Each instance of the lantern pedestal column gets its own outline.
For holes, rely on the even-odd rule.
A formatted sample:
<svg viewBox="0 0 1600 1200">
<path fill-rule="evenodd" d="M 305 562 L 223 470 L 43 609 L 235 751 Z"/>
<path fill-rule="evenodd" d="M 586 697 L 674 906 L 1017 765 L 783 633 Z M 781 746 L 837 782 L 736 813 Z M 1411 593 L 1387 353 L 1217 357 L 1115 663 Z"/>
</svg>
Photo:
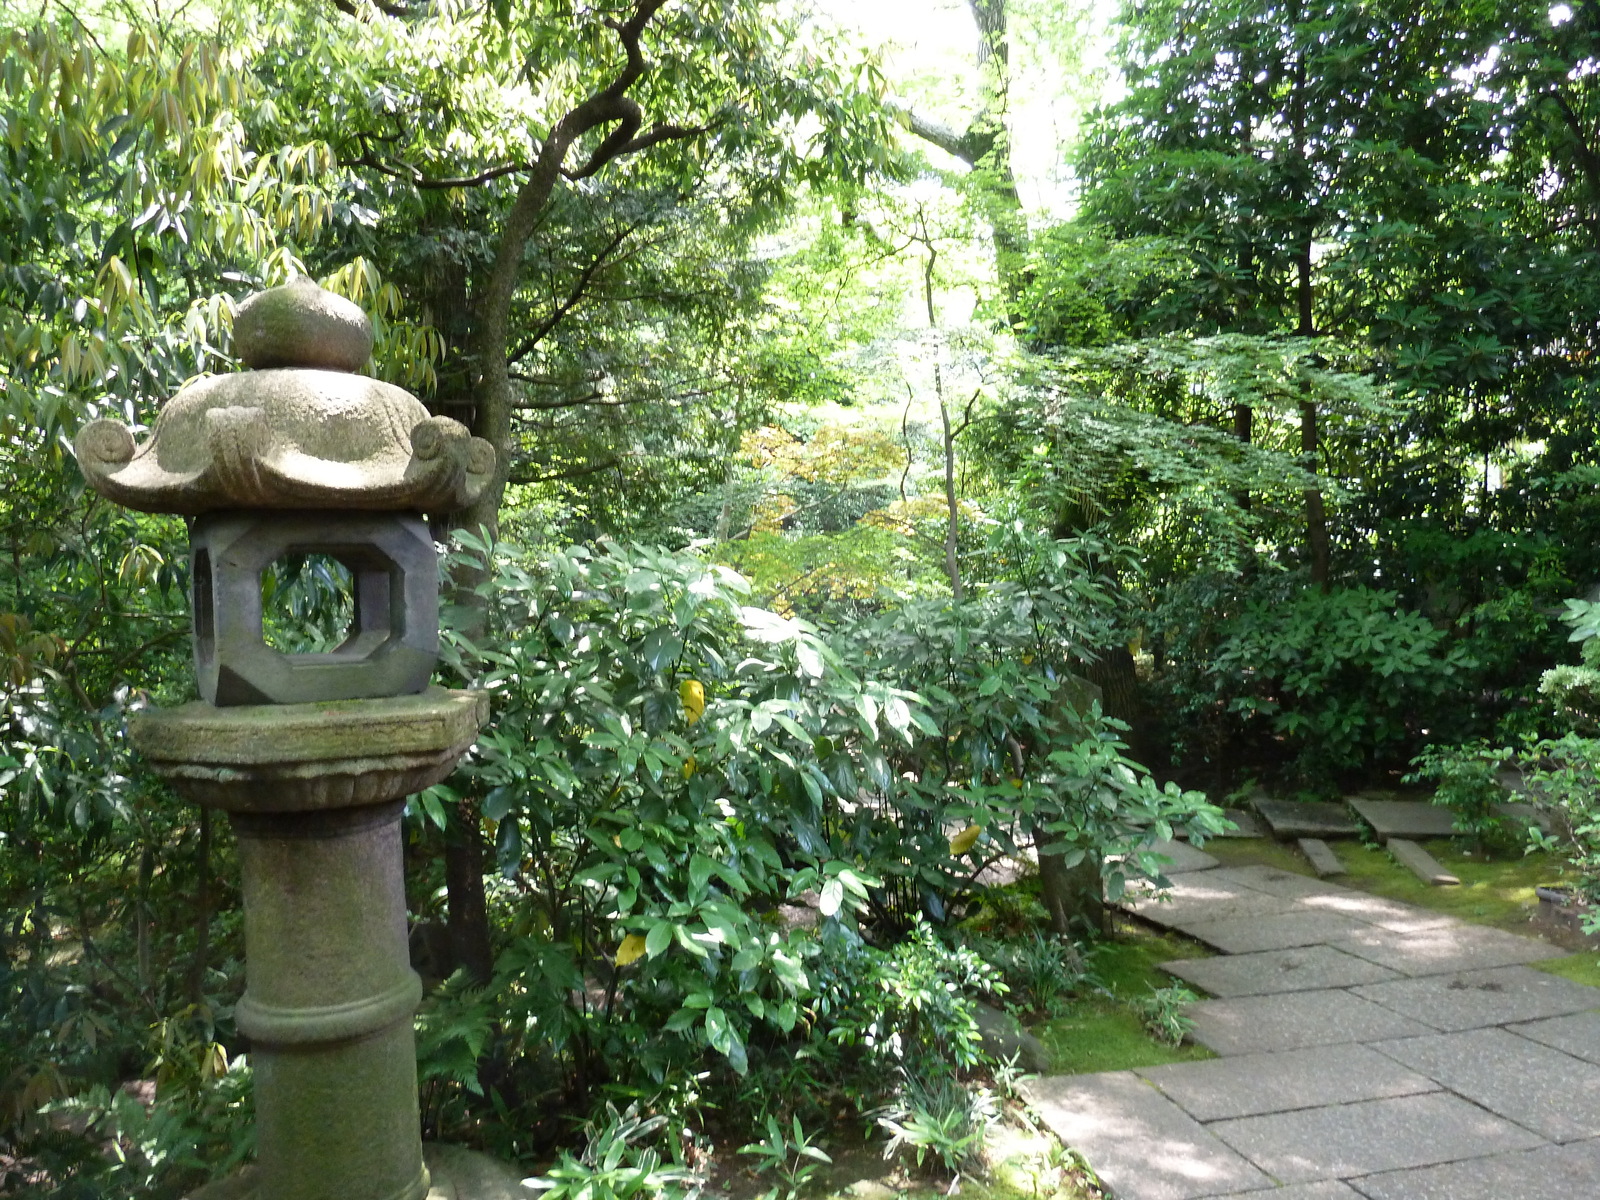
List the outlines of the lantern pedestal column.
<svg viewBox="0 0 1600 1200">
<path fill-rule="evenodd" d="M 245 908 L 247 988 L 235 1014 L 240 1031 L 251 1040 L 257 1115 L 258 1162 L 238 1177 L 199 1192 L 194 1200 L 492 1200 L 524 1194 L 510 1170 L 482 1157 L 443 1147 L 428 1154 L 431 1178 L 420 1141 L 413 1023 L 422 987 L 408 960 L 400 826 L 405 797 L 443 779 L 474 740 L 487 714 L 486 695 L 432 689 L 417 696 L 326 703 L 219 708 L 203 703 L 139 713 L 131 726 L 132 741 L 154 768 L 188 799 L 228 812 L 238 840 Z"/>
</svg>

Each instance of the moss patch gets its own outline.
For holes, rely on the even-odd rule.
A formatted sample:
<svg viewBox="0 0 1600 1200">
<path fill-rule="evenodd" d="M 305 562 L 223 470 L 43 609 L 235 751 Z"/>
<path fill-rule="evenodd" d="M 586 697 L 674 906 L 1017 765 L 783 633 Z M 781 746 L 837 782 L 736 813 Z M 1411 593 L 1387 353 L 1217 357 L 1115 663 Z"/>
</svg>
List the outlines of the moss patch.
<svg viewBox="0 0 1600 1200">
<path fill-rule="evenodd" d="M 1529 964 L 1537 969 L 1561 976 L 1582 984 L 1600 988 L 1600 953 L 1581 953 L 1568 956 Z"/>
<path fill-rule="evenodd" d="M 1187 1044 L 1174 1047 L 1156 1042 L 1144 1030 L 1139 1018 L 1112 999 L 1094 998 L 1075 1002 L 1066 1014 L 1041 1025 L 1034 1030 L 1051 1055 L 1054 1074 L 1069 1074 L 1118 1070 L 1213 1058 L 1215 1054 L 1201 1046 Z"/>
<path fill-rule="evenodd" d="M 1126 1069 L 1215 1057 L 1208 1049 L 1191 1045 L 1173 1047 L 1156 1041 L 1145 1032 L 1140 1019 L 1125 1007 L 1127 1001 L 1175 982 L 1156 965 L 1164 961 L 1208 956 L 1210 952 L 1191 940 L 1131 923 L 1119 928 L 1117 939 L 1097 945 L 1090 957 L 1091 969 L 1109 994 L 1093 994 L 1074 1000 L 1062 1015 L 1033 1028 L 1051 1055 L 1054 1073 L 1062 1074 Z"/>
</svg>

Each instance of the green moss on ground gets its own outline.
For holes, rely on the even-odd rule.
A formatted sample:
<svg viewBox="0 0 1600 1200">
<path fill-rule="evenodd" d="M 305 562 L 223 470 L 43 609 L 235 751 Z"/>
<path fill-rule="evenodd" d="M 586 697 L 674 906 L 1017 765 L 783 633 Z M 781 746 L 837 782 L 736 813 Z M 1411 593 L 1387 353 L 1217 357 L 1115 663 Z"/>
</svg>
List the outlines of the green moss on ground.
<svg viewBox="0 0 1600 1200">
<path fill-rule="evenodd" d="M 1207 1048 L 1191 1045 L 1173 1047 L 1157 1041 L 1146 1033 L 1139 1018 L 1125 1007 L 1128 1001 L 1175 982 L 1157 966 L 1164 961 L 1209 956 L 1209 950 L 1186 938 L 1130 923 L 1118 929 L 1118 939 L 1097 945 L 1090 959 L 1091 969 L 1109 994 L 1092 994 L 1073 1000 L 1061 1015 L 1033 1028 L 1051 1055 L 1054 1073 L 1064 1074 L 1127 1069 L 1215 1057 Z"/>
<path fill-rule="evenodd" d="M 1561 976 L 1579 983 L 1600 988 L 1600 953 L 1582 953 L 1530 964 L 1537 969 Z"/>
</svg>

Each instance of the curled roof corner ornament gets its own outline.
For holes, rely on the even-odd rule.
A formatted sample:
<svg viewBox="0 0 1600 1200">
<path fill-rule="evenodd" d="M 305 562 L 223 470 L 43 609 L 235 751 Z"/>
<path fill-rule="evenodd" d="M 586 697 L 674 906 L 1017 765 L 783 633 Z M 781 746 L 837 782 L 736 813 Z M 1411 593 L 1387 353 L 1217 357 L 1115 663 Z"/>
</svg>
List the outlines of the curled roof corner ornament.
<svg viewBox="0 0 1600 1200">
<path fill-rule="evenodd" d="M 139 446 L 127 425 L 107 419 L 88 423 L 73 444 L 85 481 L 107 499 L 141 511 L 195 515 L 227 509 L 335 509 L 445 513 L 471 505 L 492 478 L 496 459 L 492 446 L 452 419 L 434 416 L 408 391 L 357 373 L 370 359 L 373 343 L 372 323 L 358 306 L 303 279 L 249 297 L 234 316 L 234 347 L 250 371 L 201 379 L 183 388 L 163 406 L 146 441 Z"/>
</svg>

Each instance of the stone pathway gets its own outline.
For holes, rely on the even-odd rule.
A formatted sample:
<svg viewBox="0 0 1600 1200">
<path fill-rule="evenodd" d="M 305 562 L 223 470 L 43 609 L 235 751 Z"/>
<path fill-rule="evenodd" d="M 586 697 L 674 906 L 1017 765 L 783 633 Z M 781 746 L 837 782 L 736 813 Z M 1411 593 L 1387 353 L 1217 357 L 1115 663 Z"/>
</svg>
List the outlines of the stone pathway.
<svg viewBox="0 0 1600 1200">
<path fill-rule="evenodd" d="M 1582 1200 L 1600 1196 L 1600 992 L 1525 965 L 1566 953 L 1552 945 L 1269 867 L 1209 868 L 1199 855 L 1170 871 L 1175 883 L 1169 900 L 1138 899 L 1126 906 L 1145 919 L 1202 940 L 1221 956 L 1166 964 L 1169 971 L 1213 996 L 1190 1007 L 1197 1040 L 1222 1056 L 1215 1060 L 1107 1073 L 1039 1078 L 1028 1086 L 1031 1101 L 1063 1142 L 1083 1153 L 1116 1200 Z"/>
</svg>

